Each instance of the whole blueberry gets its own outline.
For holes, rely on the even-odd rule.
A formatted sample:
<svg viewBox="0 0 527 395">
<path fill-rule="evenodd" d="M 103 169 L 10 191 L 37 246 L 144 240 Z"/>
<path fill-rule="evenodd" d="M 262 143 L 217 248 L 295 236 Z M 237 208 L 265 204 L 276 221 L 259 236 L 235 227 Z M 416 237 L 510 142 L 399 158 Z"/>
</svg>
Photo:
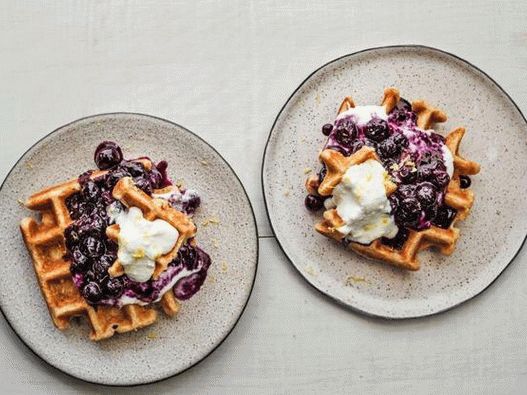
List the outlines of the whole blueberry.
<svg viewBox="0 0 527 395">
<path fill-rule="evenodd" d="M 313 212 L 318 211 L 324 207 L 324 201 L 322 197 L 317 196 L 310 194 L 308 194 L 305 199 L 305 205 L 308 210 L 313 211 Z"/>
<path fill-rule="evenodd" d="M 134 182 L 137 187 L 147 194 L 150 195 L 152 194 L 152 187 L 149 180 L 148 179 L 143 177 L 144 176 L 134 177 Z"/>
<path fill-rule="evenodd" d="M 89 282 L 89 283 L 85 285 L 82 291 L 82 293 L 85 299 L 90 303 L 94 304 L 101 300 L 102 296 L 102 293 L 100 288 L 98 284 L 94 282 Z"/>
<path fill-rule="evenodd" d="M 398 208 L 396 212 L 396 218 L 398 222 L 406 226 L 415 227 L 418 221 L 421 214 L 421 206 L 419 202 L 416 198 L 405 198 L 400 200 Z"/>
<path fill-rule="evenodd" d="M 137 162 L 129 161 L 124 161 L 119 165 L 118 169 L 124 172 L 129 174 L 133 177 L 144 176 L 145 172 L 145 168 L 144 167 L 141 163 Z"/>
<path fill-rule="evenodd" d="M 396 133 L 391 137 L 396 145 L 400 147 L 401 149 L 404 148 L 408 147 L 409 143 L 409 142 L 406 136 L 405 136 L 401 133 Z"/>
<path fill-rule="evenodd" d="M 386 139 L 389 135 L 388 123 L 384 120 L 379 118 L 374 118 L 368 122 L 365 128 L 364 132 L 366 137 L 371 140 L 376 142 L 380 142 Z"/>
<path fill-rule="evenodd" d="M 106 248 L 104 244 L 101 240 L 91 236 L 87 236 L 82 242 L 82 249 L 83 253 L 92 258 L 96 258 L 104 254 Z"/>
<path fill-rule="evenodd" d="M 85 271 L 88 267 L 90 262 L 88 257 L 87 257 L 77 248 L 75 248 L 72 252 L 71 257 L 72 255 L 72 260 L 71 267 L 72 271 L 76 272 L 77 273 Z"/>
<path fill-rule="evenodd" d="M 436 170 L 438 171 L 434 171 L 433 175 L 430 179 L 432 183 L 434 183 L 437 187 L 441 189 L 445 188 L 448 184 L 450 180 L 450 178 L 446 172 L 447 171 Z"/>
<path fill-rule="evenodd" d="M 81 194 L 84 199 L 92 202 L 96 202 L 101 196 L 101 191 L 99 187 L 94 182 L 90 180 L 83 184 L 81 188 Z"/>
<path fill-rule="evenodd" d="M 469 188 L 471 184 L 471 180 L 469 176 L 465 175 L 461 175 L 460 178 L 460 187 L 463 189 Z"/>
<path fill-rule="evenodd" d="M 75 246 L 80 242 L 80 236 L 74 224 L 72 224 L 65 229 L 64 233 L 66 246 L 70 249 L 71 249 Z"/>
<path fill-rule="evenodd" d="M 437 213 L 435 217 L 432 222 L 435 225 L 441 228 L 445 229 L 449 228 L 458 211 L 451 207 L 445 205 L 438 208 Z"/>
<path fill-rule="evenodd" d="M 344 147 L 348 148 L 351 147 L 354 137 L 354 133 L 356 136 L 356 131 L 355 126 L 352 127 L 354 128 L 350 130 L 342 127 L 338 127 L 334 133 L 334 138 L 336 142 Z"/>
<path fill-rule="evenodd" d="M 397 195 L 402 199 L 413 197 L 415 194 L 415 186 L 413 185 L 409 185 L 403 184 L 398 187 L 397 191 Z"/>
<path fill-rule="evenodd" d="M 424 182 L 417 186 L 416 191 L 416 196 L 420 203 L 422 207 L 429 207 L 436 204 L 437 194 L 436 188 L 429 182 Z"/>
<path fill-rule="evenodd" d="M 328 124 L 323 125 L 322 129 L 322 133 L 326 136 L 330 136 L 329 135 L 333 129 L 333 125 L 328 123 Z"/>
<path fill-rule="evenodd" d="M 109 141 L 104 141 L 96 148 L 94 156 L 94 160 L 98 168 L 102 170 L 106 170 L 118 165 L 123 159 L 122 149 L 116 143 Z"/>
<path fill-rule="evenodd" d="M 103 289 L 105 293 L 112 297 L 118 297 L 122 294 L 124 286 L 124 283 L 122 277 L 116 277 L 114 278 L 108 278 L 103 284 Z"/>
<path fill-rule="evenodd" d="M 188 244 L 183 246 L 182 246 L 178 252 L 175 263 L 176 265 L 183 264 L 187 270 L 196 270 L 198 262 L 197 261 L 197 253 L 195 248 Z"/>
<path fill-rule="evenodd" d="M 106 189 L 110 190 L 111 191 L 120 179 L 124 177 L 130 176 L 130 174 L 125 171 L 118 169 L 120 170 L 113 171 L 106 177 L 105 184 Z"/>
<path fill-rule="evenodd" d="M 149 173 L 148 174 L 148 179 L 153 190 L 154 189 L 158 189 L 162 187 L 163 177 L 162 175 L 156 167 L 153 167 Z"/>
<path fill-rule="evenodd" d="M 416 181 L 418 176 L 418 172 L 413 168 L 407 167 L 408 166 L 403 166 L 398 172 L 398 176 L 402 183 L 408 184 L 412 184 Z"/>
<path fill-rule="evenodd" d="M 323 164 L 321 169 L 318 174 L 320 184 L 321 183 L 322 183 L 327 173 L 327 167 Z"/>
<path fill-rule="evenodd" d="M 392 158 L 396 156 L 400 153 L 401 147 L 396 144 L 392 138 L 388 138 L 382 142 L 378 145 L 377 150 L 379 154 L 382 159 Z"/>
</svg>

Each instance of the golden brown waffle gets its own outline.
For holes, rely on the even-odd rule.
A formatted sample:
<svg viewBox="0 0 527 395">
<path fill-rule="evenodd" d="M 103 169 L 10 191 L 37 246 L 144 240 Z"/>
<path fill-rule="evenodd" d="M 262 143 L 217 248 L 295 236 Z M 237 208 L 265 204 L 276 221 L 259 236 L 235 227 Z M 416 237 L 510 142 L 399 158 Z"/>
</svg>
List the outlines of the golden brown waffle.
<svg viewBox="0 0 527 395">
<path fill-rule="evenodd" d="M 374 240 L 369 246 L 353 242 L 349 244 L 350 248 L 364 256 L 383 261 L 395 266 L 410 270 L 418 270 L 420 265 L 416 255 L 420 250 L 435 247 L 442 253 L 448 255 L 454 251 L 456 242 L 459 236 L 459 229 L 455 227 L 457 221 L 465 219 L 468 215 L 473 204 L 474 196 L 472 191 L 460 188 L 460 176 L 477 174 L 480 169 L 479 164 L 462 158 L 459 153 L 459 145 L 465 132 L 464 128 L 456 128 L 447 135 L 445 142 L 452 153 L 454 160 L 454 174 L 447 188 L 445 196 L 445 203 L 456 209 L 457 213 L 449 228 L 445 229 L 434 226 L 422 231 L 409 230 L 409 235 L 402 248 L 398 249 L 382 244 L 380 240 Z M 360 163 L 365 160 L 365 153 L 364 148 L 347 158 L 334 150 L 323 150 L 320 155 L 320 160 L 326 164 L 327 172 L 323 180 L 319 184 L 318 177 L 312 176 L 306 182 L 306 188 L 309 193 L 317 193 L 322 196 L 330 196 L 333 189 L 340 181 L 342 176 L 349 166 Z M 446 121 L 447 117 L 443 112 L 421 100 L 412 102 L 412 108 L 417 114 L 417 125 L 422 129 L 428 129 L 434 123 Z M 315 226 L 316 230 L 328 237 L 341 240 L 344 236 L 335 229 L 344 223 L 334 209 L 325 211 L 323 221 Z M 387 88 L 384 92 L 382 103 L 387 113 L 392 110 L 400 98 L 398 90 L 394 88 Z M 350 97 L 346 97 L 339 108 L 338 114 L 356 106 Z M 387 194 L 394 191 L 388 185 Z"/>
<path fill-rule="evenodd" d="M 152 306 L 128 305 L 118 308 L 99 305 L 96 309 L 86 302 L 73 282 L 70 270 L 70 262 L 64 259 L 66 252 L 64 230 L 72 221 L 65 203 L 67 198 L 81 189 L 77 179 L 47 188 L 31 196 L 25 203 L 26 207 L 39 212 L 42 219 L 38 222 L 32 218 L 23 218 L 20 226 L 25 243 L 32 257 L 37 278 L 52 319 L 57 328 L 63 330 L 69 327 L 69 320 L 75 316 L 86 316 L 92 329 L 90 338 L 96 341 L 111 337 L 115 332 L 122 333 L 138 329 L 152 324 L 157 319 L 157 312 Z M 122 195 L 124 205 L 132 202 L 141 208 L 156 206 L 159 217 L 163 216 L 161 206 L 145 194 L 137 203 L 133 200 L 137 193 L 128 189 Z M 162 298 L 161 305 L 166 315 L 173 316 L 179 311 L 179 304 L 172 292 L 166 292 Z M 182 227 L 177 229 L 188 238 L 192 226 L 181 219 Z M 92 179 L 105 173 L 103 172 L 93 172 Z M 186 238 L 178 241 L 178 248 Z M 166 217 L 177 216 L 172 213 Z"/>
</svg>

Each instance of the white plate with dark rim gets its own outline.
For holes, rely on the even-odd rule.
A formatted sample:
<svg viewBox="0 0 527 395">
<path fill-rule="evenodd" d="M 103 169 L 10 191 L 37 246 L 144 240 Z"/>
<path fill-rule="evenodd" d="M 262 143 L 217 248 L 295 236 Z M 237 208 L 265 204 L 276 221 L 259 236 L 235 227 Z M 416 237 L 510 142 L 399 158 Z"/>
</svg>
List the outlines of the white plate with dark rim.
<svg viewBox="0 0 527 395">
<path fill-rule="evenodd" d="M 515 257 L 524 243 L 527 232 L 527 200 L 523 197 L 527 186 L 527 122 L 516 105 L 500 86 L 485 73 L 461 58 L 437 49 L 421 46 L 410 45 L 368 49 L 333 60 L 315 71 L 295 90 L 276 118 L 266 146 L 262 168 L 262 185 L 270 223 L 281 247 L 299 273 L 316 289 L 352 309 L 369 315 L 393 319 L 420 317 L 445 311 L 479 294 L 491 284 Z M 463 155 L 481 164 L 481 173 L 471 178 L 476 199 L 470 217 L 459 224 L 461 233 L 455 253 L 446 257 L 434 251 L 420 252 L 421 269 L 416 272 L 408 272 L 363 258 L 315 232 L 313 226 L 321 217 L 320 213 L 312 214 L 304 208 L 306 168 L 318 169 L 317 155 L 326 139 L 320 131 L 323 124 L 333 121 L 342 99 L 350 94 L 358 105 L 379 104 L 384 88 L 390 86 L 399 88 L 401 96 L 409 100 L 423 99 L 445 111 L 450 119 L 436 129 L 442 134 L 456 126 L 463 126 L 468 130 L 460 148 Z"/>
<path fill-rule="evenodd" d="M 176 124 L 159 118 L 139 114 L 117 113 L 99 115 L 81 119 L 57 129 L 38 142 L 23 155 L 8 175 L 0 189 L 0 249 L 4 264 L 0 266 L 0 306 L 5 317 L 15 332 L 32 351 L 54 367 L 72 376 L 91 382 L 109 385 L 137 385 L 161 380 L 177 374 L 200 362 L 221 344 L 235 326 L 243 312 L 253 288 L 258 260 L 258 247 L 256 223 L 250 202 L 240 181 L 232 169 L 218 152 L 195 134 Z M 94 168 L 93 153 L 97 144 L 104 140 L 114 140 L 121 146 L 127 159 L 147 155 L 156 161 L 164 159 L 169 162 L 169 173 L 175 179 L 180 179 L 200 193 L 202 204 L 195 217 L 198 228 L 197 240 L 200 246 L 211 255 L 212 261 L 208 277 L 200 292 L 184 303 L 176 317 L 170 318 L 161 313 L 153 325 L 133 333 L 117 334 L 112 338 L 96 343 L 88 340 L 89 326 L 84 320 L 63 332 L 54 327 L 38 286 L 31 261 L 19 231 L 19 220 L 32 214 L 17 202 L 45 187 L 74 177 L 88 169 Z M 219 216 L 220 225 L 200 226 L 205 218 Z"/>
</svg>

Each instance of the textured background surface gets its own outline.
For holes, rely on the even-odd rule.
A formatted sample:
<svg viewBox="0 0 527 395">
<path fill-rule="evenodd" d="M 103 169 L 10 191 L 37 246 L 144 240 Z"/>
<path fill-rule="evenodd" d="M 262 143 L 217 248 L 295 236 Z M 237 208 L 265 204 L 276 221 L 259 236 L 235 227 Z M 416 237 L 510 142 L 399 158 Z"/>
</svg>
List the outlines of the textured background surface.
<svg viewBox="0 0 527 395">
<path fill-rule="evenodd" d="M 441 1 L 433 4 L 421 1 L 377 2 L 373 9 L 361 2 L 311 2 L 207 2 L 114 1 L 22 2 L 0 1 L 0 180 L 29 145 L 58 126 L 86 115 L 119 110 L 149 113 L 173 120 L 204 136 L 233 165 L 252 198 L 260 228 L 260 265 L 256 286 L 247 311 L 229 339 L 205 362 L 180 376 L 136 391 L 194 393 L 290 392 L 313 393 L 346 391 L 432 393 L 519 393 L 527 384 L 527 284 L 527 255 L 524 251 L 490 289 L 474 300 L 450 312 L 435 317 L 403 322 L 390 322 L 365 318 L 340 308 L 313 291 L 291 267 L 272 237 L 263 206 L 259 175 L 264 143 L 274 118 L 289 95 L 310 72 L 331 59 L 364 48 L 388 44 L 415 43 L 439 47 L 469 60 L 493 76 L 527 114 L 527 28 L 525 22 L 526 2 Z M 0 388 L 11 393 L 82 392 L 106 390 L 68 378 L 45 365 L 20 343 L 4 321 L 0 320 Z M 130 393 L 130 389 L 110 390 L 115 393 Z"/>
</svg>

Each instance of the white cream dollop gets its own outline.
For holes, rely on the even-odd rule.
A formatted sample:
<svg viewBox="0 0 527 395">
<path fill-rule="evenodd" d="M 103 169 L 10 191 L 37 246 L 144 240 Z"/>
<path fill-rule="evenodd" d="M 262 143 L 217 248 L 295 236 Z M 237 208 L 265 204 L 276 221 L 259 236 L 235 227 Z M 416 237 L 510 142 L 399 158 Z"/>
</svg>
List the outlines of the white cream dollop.
<svg viewBox="0 0 527 395">
<path fill-rule="evenodd" d="M 156 259 L 172 250 L 176 244 L 179 234 L 176 228 L 164 220 L 158 219 L 151 221 L 145 219 L 141 210 L 136 207 L 131 207 L 127 210 L 119 211 L 108 209 L 110 217 L 119 225 L 118 248 L 118 258 L 123 267 L 125 272 L 131 279 L 139 282 L 143 282 L 149 280 L 154 272 Z"/>
<path fill-rule="evenodd" d="M 368 105 L 364 106 L 358 106 L 349 109 L 341 113 L 337 116 L 337 120 L 347 117 L 352 117 L 357 125 L 364 125 L 368 123 L 371 119 L 376 118 L 387 120 L 388 116 L 383 106 Z"/>
<path fill-rule="evenodd" d="M 454 171 L 454 163 L 453 156 L 450 150 L 446 145 L 442 145 L 441 147 L 443 156 L 443 160 L 447 170 L 447 172 L 450 178 L 452 178 Z"/>
<path fill-rule="evenodd" d="M 346 235 L 346 239 L 363 244 L 368 244 L 381 237 L 394 238 L 399 230 L 391 213 L 391 206 L 386 194 L 384 183 L 388 174 L 378 161 L 371 159 L 361 164 L 353 165 L 348 168 L 341 181 L 335 188 L 330 202 L 326 202 L 326 207 L 334 206 L 345 224 L 336 229 L 341 233 Z"/>
</svg>

